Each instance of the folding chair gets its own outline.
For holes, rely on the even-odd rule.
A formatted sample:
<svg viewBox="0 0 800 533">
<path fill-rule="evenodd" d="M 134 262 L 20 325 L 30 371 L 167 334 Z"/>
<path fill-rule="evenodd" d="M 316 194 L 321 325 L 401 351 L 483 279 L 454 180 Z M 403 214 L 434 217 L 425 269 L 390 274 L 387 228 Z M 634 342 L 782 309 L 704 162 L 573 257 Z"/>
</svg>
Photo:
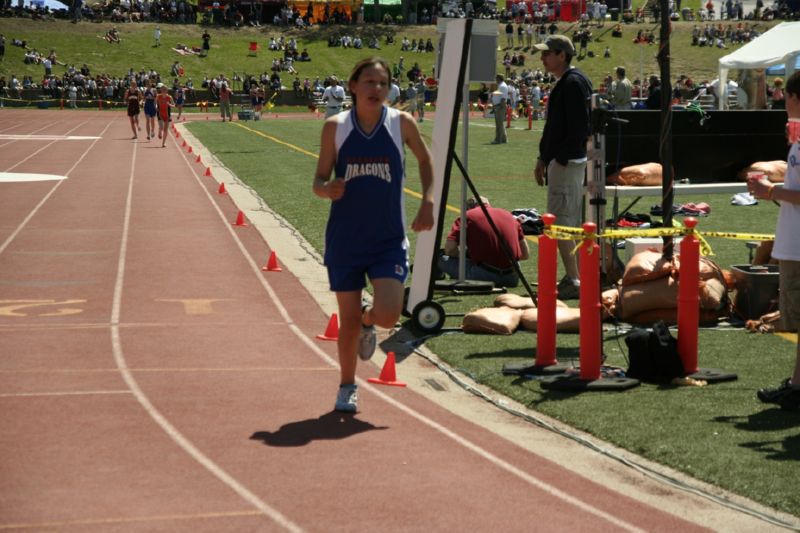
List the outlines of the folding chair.
<svg viewBox="0 0 800 533">
<path fill-rule="evenodd" d="M 250 42 L 249 45 L 248 52 L 248 56 L 257 56 L 258 48 L 258 43 L 256 42 Z"/>
</svg>

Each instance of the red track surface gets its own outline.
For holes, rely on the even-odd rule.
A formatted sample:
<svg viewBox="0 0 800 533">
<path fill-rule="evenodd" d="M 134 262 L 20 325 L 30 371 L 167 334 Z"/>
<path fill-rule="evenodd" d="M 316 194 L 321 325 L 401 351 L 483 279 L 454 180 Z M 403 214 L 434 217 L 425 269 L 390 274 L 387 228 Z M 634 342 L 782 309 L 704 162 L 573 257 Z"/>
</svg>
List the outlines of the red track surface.
<svg viewBox="0 0 800 533">
<path fill-rule="evenodd" d="M 347 417 L 331 412 L 338 379 L 334 344 L 313 340 L 327 325 L 327 317 L 291 272 L 266 273 L 259 270 L 270 248 L 252 227 L 232 227 L 237 208 L 172 137 L 164 150 L 142 140 L 132 142 L 125 113 L 6 111 L 0 114 L 0 134 L 99 135 L 99 140 L 0 140 L 0 172 L 67 174 L 68 180 L 0 184 L 0 529 L 58 529 L 80 531 L 266 531 L 280 530 L 601 531 L 634 530 L 693 531 L 699 526 L 596 484 L 588 475 L 578 475 L 458 417 L 409 390 L 361 385 L 361 413 Z M 378 375 L 377 366 L 360 365 L 361 378 Z"/>
</svg>

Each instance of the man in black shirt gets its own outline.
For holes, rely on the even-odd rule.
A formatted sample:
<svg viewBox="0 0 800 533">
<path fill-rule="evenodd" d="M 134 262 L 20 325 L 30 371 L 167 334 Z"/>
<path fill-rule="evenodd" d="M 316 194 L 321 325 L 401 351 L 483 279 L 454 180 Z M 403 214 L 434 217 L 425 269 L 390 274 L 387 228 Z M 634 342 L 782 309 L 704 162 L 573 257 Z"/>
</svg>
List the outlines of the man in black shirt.
<svg viewBox="0 0 800 533">
<path fill-rule="evenodd" d="M 645 102 L 645 107 L 650 110 L 659 110 L 661 107 L 660 82 L 657 76 L 651 76 L 649 80 L 648 96 Z"/>
<path fill-rule="evenodd" d="M 537 44 L 534 51 L 541 51 L 544 69 L 556 77 L 557 81 L 550 94 L 547 105 L 547 118 L 539 147 L 539 157 L 536 164 L 535 177 L 538 184 L 543 187 L 547 176 L 548 197 L 547 211 L 557 216 L 556 224 L 578 228 L 582 221 L 582 203 L 587 159 L 586 144 L 591 134 L 590 123 L 590 101 L 592 90 L 592 84 L 583 73 L 569 64 L 576 53 L 574 46 L 570 39 L 562 35 L 552 35 L 543 43 Z M 576 245 L 574 241 L 560 240 L 557 245 L 567 274 L 558 285 L 559 297 L 563 299 L 576 299 L 579 295 L 579 276 L 577 260 L 573 252 Z"/>
</svg>

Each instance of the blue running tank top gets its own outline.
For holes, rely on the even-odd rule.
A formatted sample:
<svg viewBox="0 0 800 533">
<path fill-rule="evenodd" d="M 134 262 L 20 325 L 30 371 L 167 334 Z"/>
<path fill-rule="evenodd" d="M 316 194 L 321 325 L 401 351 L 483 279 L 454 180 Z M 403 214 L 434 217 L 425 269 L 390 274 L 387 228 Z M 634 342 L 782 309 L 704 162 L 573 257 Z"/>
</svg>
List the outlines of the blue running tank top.
<svg viewBox="0 0 800 533">
<path fill-rule="evenodd" d="M 371 260 L 390 250 L 399 249 L 408 250 L 408 243 L 405 233 L 405 215 L 403 195 L 404 176 L 404 148 L 401 132 L 400 111 L 384 106 L 381 119 L 369 136 L 361 129 L 352 110 L 337 115 L 335 176 L 346 180 L 345 194 L 340 199 L 332 202 L 327 226 L 324 257 L 326 265 L 345 266 L 369 265 Z"/>
</svg>

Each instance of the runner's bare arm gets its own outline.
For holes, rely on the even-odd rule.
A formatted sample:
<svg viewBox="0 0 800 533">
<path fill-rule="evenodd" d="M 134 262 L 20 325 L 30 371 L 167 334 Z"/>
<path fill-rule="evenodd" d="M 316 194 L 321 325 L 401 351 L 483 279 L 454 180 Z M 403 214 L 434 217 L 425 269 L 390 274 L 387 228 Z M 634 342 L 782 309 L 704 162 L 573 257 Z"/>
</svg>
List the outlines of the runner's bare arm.
<svg viewBox="0 0 800 533">
<path fill-rule="evenodd" d="M 422 189 L 422 200 L 417 214 L 411 225 L 412 230 L 416 232 L 430 230 L 433 226 L 434 221 L 433 214 L 433 169 L 431 153 L 422 139 L 416 122 L 412 116 L 404 112 L 401 115 L 401 132 L 404 140 L 418 161 L 420 178 Z"/>
<path fill-rule="evenodd" d="M 331 173 L 333 172 L 336 159 L 335 137 L 337 125 L 336 120 L 332 117 L 324 124 L 321 136 L 321 144 L 318 162 L 312 188 L 314 193 L 321 198 L 328 198 L 332 200 L 337 200 L 343 196 L 345 187 L 345 183 L 343 179 L 331 178 Z"/>
</svg>

